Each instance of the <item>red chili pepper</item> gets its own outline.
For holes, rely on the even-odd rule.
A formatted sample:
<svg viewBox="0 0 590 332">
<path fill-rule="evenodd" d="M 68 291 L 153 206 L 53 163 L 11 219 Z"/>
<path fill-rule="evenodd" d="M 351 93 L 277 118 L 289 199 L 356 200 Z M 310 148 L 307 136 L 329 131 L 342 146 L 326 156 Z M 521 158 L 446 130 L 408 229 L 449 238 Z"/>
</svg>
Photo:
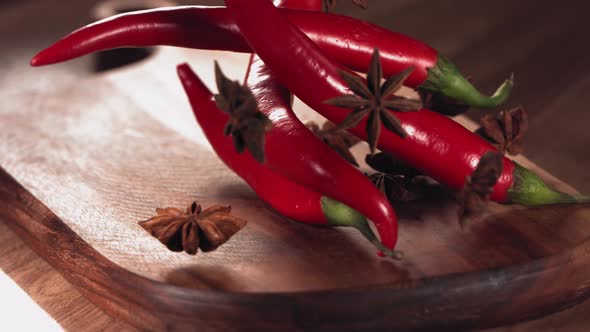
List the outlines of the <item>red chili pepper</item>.
<svg viewBox="0 0 590 332">
<path fill-rule="evenodd" d="M 253 59 L 249 66 L 247 81 L 248 86 L 257 100 L 259 110 L 273 122 L 272 128 L 266 135 L 265 145 L 266 165 L 275 171 L 292 180 L 316 191 L 321 192 L 356 209 L 375 222 L 380 231 L 384 244 L 388 247 L 393 248 L 397 235 L 395 214 L 387 200 L 365 176 L 323 143 L 300 122 L 290 107 L 291 95 L 289 91 L 275 79 L 273 73 L 259 60 Z M 364 195 L 357 195 L 360 191 Z"/>
<path fill-rule="evenodd" d="M 271 4 L 264 0 L 250 0 L 246 2 L 237 0 L 225 0 L 227 7 L 234 15 L 235 21 L 242 33 L 259 56 L 272 70 L 274 74 L 297 96 L 308 105 L 335 123 L 341 123 L 350 111 L 326 104 L 325 101 L 350 92 L 340 73 L 343 69 L 322 53 L 318 47 Z M 462 189 L 467 176 L 471 175 L 483 154 L 490 150 L 495 151 L 493 146 L 450 119 L 425 109 L 419 111 L 395 113 L 409 136 L 402 138 L 385 128 L 381 131 L 380 148 L 395 155 L 438 181 L 455 189 Z M 574 197 L 552 190 L 536 175 L 508 159 L 504 157 L 502 174 L 490 198 L 499 202 L 510 202 L 529 205 L 561 203 L 577 201 Z M 354 134 L 366 140 L 366 118 L 359 125 L 350 131 Z"/>
<path fill-rule="evenodd" d="M 321 11 L 323 8 L 323 0 L 274 0 L 273 2 L 276 7 L 282 8 L 299 9 L 313 11 Z"/>
<path fill-rule="evenodd" d="M 286 177 L 311 189 L 327 195 L 355 209 L 373 221 L 377 227 L 382 242 L 388 248 L 393 249 L 397 240 L 397 219 L 393 210 L 386 197 L 374 186 L 370 180 L 323 143 L 300 122 L 290 107 L 291 93 L 275 79 L 273 74 L 262 61 L 255 56 L 250 61 L 248 70 L 247 83 L 258 103 L 259 110 L 273 122 L 272 129 L 266 134 L 265 153 L 267 166 Z M 309 1 L 303 3 L 297 0 L 283 2 L 279 1 L 279 5 L 289 5 L 304 9 L 314 9 L 316 4 Z M 321 11 L 321 1 L 318 6 Z"/>
<path fill-rule="evenodd" d="M 484 96 L 473 87 L 450 61 L 426 44 L 398 33 L 349 17 L 305 11 L 281 9 L 282 13 L 308 36 L 327 54 L 334 60 L 353 70 L 366 72 L 375 48 L 381 51 L 383 70 L 387 77 L 410 67 L 414 67 L 414 71 L 405 83 L 411 87 L 420 87 L 461 101 L 474 107 L 493 108 L 504 102 L 508 97 L 513 84 L 512 79 L 507 80 L 491 97 Z M 225 50 L 251 53 L 252 51 L 243 37 L 225 8 L 219 8 L 187 6 L 188 7 L 167 8 L 123 14 L 89 25 L 74 32 L 38 54 L 30 61 L 34 67 L 63 61 L 101 50 L 123 47 L 141 47 L 159 45 L 176 46 L 201 49 Z"/>
<path fill-rule="evenodd" d="M 251 62 L 247 84 L 257 100 L 259 109 L 264 114 L 273 122 L 272 128 L 266 135 L 265 145 L 266 165 L 270 168 L 288 178 L 307 187 L 333 198 L 357 210 L 374 222 L 385 246 L 393 250 L 397 237 L 397 220 L 394 212 L 386 197 L 376 188 L 370 180 L 321 141 L 302 124 L 290 108 L 291 95 L 288 90 L 274 79 L 271 71 L 259 59 Z"/>
<path fill-rule="evenodd" d="M 371 230 L 365 218 L 357 211 L 337 201 L 305 187 L 286 178 L 262 164 L 258 163 L 250 154 L 245 153 L 239 154 L 234 148 L 232 139 L 222 133 L 229 116 L 218 109 L 209 90 L 195 74 L 186 63 L 178 67 L 178 74 L 192 107 L 197 120 L 216 153 L 226 165 L 244 179 L 260 198 L 269 204 L 282 215 L 303 223 L 324 225 L 353 227 L 357 229 L 374 245 L 382 252 L 393 257 L 398 257 L 399 253 L 390 250 L 384 247 Z"/>
</svg>

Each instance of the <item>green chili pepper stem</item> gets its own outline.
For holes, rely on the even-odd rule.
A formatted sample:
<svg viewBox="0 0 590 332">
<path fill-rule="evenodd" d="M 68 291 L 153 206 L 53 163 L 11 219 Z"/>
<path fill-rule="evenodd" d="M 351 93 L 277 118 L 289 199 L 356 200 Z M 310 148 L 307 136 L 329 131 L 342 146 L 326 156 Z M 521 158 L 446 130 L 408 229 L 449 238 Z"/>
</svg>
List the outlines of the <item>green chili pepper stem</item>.
<svg viewBox="0 0 590 332">
<path fill-rule="evenodd" d="M 587 203 L 590 202 L 590 197 L 579 195 L 570 195 L 553 189 L 549 186 L 536 174 L 515 162 L 516 167 L 513 173 L 514 181 L 508 192 L 509 202 L 529 206 Z"/>
<path fill-rule="evenodd" d="M 365 217 L 357 211 L 344 204 L 325 196 L 323 196 L 321 200 L 321 204 L 323 212 L 327 220 L 329 225 L 337 227 L 352 227 L 356 229 L 383 254 L 394 259 L 401 259 L 403 255 L 401 252 L 388 249 L 382 244 L 370 227 Z"/>
<path fill-rule="evenodd" d="M 465 103 L 470 106 L 480 108 L 494 108 L 504 103 L 508 98 L 514 84 L 514 79 L 513 75 L 500 86 L 492 96 L 486 96 L 480 93 L 459 71 L 455 65 L 451 63 L 449 59 L 439 54 L 436 65 L 428 70 L 428 75 L 427 79 L 419 88 L 443 95 Z"/>
</svg>

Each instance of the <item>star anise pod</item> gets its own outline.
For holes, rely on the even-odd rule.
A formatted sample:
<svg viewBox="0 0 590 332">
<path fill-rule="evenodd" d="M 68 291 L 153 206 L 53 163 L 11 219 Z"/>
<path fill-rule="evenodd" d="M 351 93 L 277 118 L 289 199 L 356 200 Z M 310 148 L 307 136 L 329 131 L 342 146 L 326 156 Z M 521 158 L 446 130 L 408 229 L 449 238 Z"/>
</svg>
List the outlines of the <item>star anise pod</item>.
<svg viewBox="0 0 590 332">
<path fill-rule="evenodd" d="M 498 152 L 489 151 L 482 156 L 476 168 L 471 176 L 467 177 L 462 191 L 459 195 L 459 202 L 461 207 L 459 212 L 460 224 L 463 228 L 468 221 L 479 218 L 485 209 L 490 195 L 502 172 L 503 166 L 503 154 Z"/>
<path fill-rule="evenodd" d="M 355 166 L 359 167 L 358 163 L 349 149 L 361 141 L 360 139 L 344 130 L 333 130 L 337 127 L 335 124 L 329 121 L 325 121 L 321 129 L 313 120 L 305 125 L 326 144 L 334 150 L 346 160 Z"/>
<path fill-rule="evenodd" d="M 265 159 L 264 150 L 264 141 L 265 133 L 271 128 L 272 124 L 265 114 L 260 112 L 255 98 L 250 89 L 237 81 L 233 81 L 227 78 L 221 70 L 217 62 L 215 62 L 215 74 L 216 82 L 219 93 L 214 95 L 215 102 L 219 108 L 230 116 L 230 118 L 224 129 L 225 135 L 232 135 L 236 150 L 241 153 L 247 148 L 256 160 L 263 163 Z"/>
<path fill-rule="evenodd" d="M 442 94 L 433 92 L 425 89 L 418 89 L 418 92 L 425 108 L 444 115 L 451 116 L 459 115 L 468 111 L 470 106 L 465 103 L 446 96 Z"/>
<path fill-rule="evenodd" d="M 369 175 L 370 180 L 387 198 L 390 203 L 393 204 L 400 202 L 408 202 L 413 201 L 421 197 L 421 194 L 414 183 L 412 178 L 396 175 L 378 172 Z"/>
<path fill-rule="evenodd" d="M 410 166 L 404 162 L 400 160 L 391 154 L 385 152 L 381 152 L 376 154 L 368 154 L 365 159 L 365 161 L 370 167 L 379 172 L 389 174 L 403 176 L 408 178 L 412 178 L 422 174 L 415 168 Z"/>
<path fill-rule="evenodd" d="M 336 4 L 337 0 L 324 0 L 324 10 L 325 12 L 329 12 L 333 10 Z M 367 9 L 368 7 L 368 0 L 352 0 L 353 3 L 357 6 L 363 9 Z"/>
<path fill-rule="evenodd" d="M 368 177 L 388 199 L 392 204 L 398 202 L 407 202 L 415 200 L 423 196 L 421 190 L 414 180 L 420 173 L 418 170 L 404 163 L 390 154 L 383 152 L 375 154 L 370 154 L 366 156 L 365 161 L 370 167 L 377 171 Z"/>
<path fill-rule="evenodd" d="M 340 74 L 354 94 L 339 96 L 324 102 L 339 107 L 352 109 L 345 119 L 337 125 L 337 129 L 346 129 L 354 127 L 359 124 L 364 117 L 368 116 L 366 127 L 370 149 L 373 154 L 376 149 L 381 130 L 381 123 L 387 129 L 403 137 L 408 136 L 399 119 L 389 110 L 402 111 L 408 111 L 420 109 L 422 105 L 420 101 L 393 95 L 412 72 L 413 68 L 409 68 L 389 78 L 381 85 L 383 73 L 378 50 L 375 48 L 367 76 L 366 83 L 362 78 L 347 71 L 341 71 Z"/>
<path fill-rule="evenodd" d="M 179 209 L 172 207 L 156 209 L 156 216 L 138 223 L 142 227 L 172 251 L 177 252 L 184 251 L 191 255 L 195 255 L 199 248 L 205 252 L 214 250 L 224 243 L 247 224 L 247 221 L 236 217 L 230 214 L 231 210 L 231 206 L 213 206 L 203 210 L 198 203 L 194 202 L 184 212 Z"/>
<path fill-rule="evenodd" d="M 506 152 L 511 155 L 516 155 L 523 152 L 523 138 L 528 128 L 528 115 L 526 110 L 520 106 L 507 111 L 503 111 L 497 116 L 490 114 L 484 115 L 480 120 L 481 127 L 475 132 L 492 143 L 502 152 Z"/>
</svg>

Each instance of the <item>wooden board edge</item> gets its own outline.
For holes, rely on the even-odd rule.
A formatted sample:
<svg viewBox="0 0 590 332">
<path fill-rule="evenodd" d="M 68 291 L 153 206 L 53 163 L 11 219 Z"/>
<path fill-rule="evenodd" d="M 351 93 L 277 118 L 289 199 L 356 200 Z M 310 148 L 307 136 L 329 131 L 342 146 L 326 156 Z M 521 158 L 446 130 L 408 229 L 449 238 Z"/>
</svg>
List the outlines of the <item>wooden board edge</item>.
<svg viewBox="0 0 590 332">
<path fill-rule="evenodd" d="M 245 329 L 266 330 L 270 329 L 340 331 L 388 329 L 407 330 L 451 330 L 494 327 L 536 318 L 571 307 L 590 296 L 590 240 L 566 252 L 522 265 L 468 274 L 460 274 L 396 285 L 386 285 L 368 288 L 294 293 L 253 294 L 187 289 L 147 279 L 121 268 L 92 248 L 44 205 L 0 167 L 0 217 L 38 254 L 42 257 L 90 300 L 111 315 L 141 329 L 162 330 L 222 329 L 227 330 Z M 441 296 L 443 289 L 448 296 Z"/>
</svg>

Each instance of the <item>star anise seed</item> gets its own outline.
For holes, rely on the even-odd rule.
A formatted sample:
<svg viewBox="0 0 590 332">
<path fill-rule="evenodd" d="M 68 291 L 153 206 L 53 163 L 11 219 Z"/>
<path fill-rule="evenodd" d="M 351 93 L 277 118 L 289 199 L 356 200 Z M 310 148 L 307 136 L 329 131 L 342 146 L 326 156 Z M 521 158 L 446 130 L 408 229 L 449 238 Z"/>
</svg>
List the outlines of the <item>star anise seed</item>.
<svg viewBox="0 0 590 332">
<path fill-rule="evenodd" d="M 523 139 L 528 127 L 528 115 L 525 109 L 520 106 L 507 111 L 503 111 L 497 116 L 489 114 L 484 115 L 480 120 L 481 127 L 475 132 L 489 141 L 501 151 L 513 155 L 522 153 L 523 149 Z"/>
<path fill-rule="evenodd" d="M 477 166 L 472 175 L 467 177 L 463 189 L 459 195 L 460 208 L 459 215 L 460 226 L 463 228 L 469 221 L 478 219 L 484 211 L 489 200 L 489 197 L 502 172 L 503 166 L 503 154 L 498 152 L 489 151 L 482 156 Z"/>
<path fill-rule="evenodd" d="M 326 144 L 338 153 L 342 157 L 353 165 L 359 167 L 358 163 L 349 149 L 361 141 L 360 139 L 344 130 L 333 130 L 337 126 L 329 121 L 325 121 L 321 129 L 315 122 L 310 122 L 305 125 Z"/>
<path fill-rule="evenodd" d="M 340 96 L 324 101 L 328 104 L 339 107 L 353 109 L 335 129 L 339 130 L 348 129 L 357 126 L 367 115 L 366 131 L 371 152 L 374 153 L 378 144 L 382 126 L 403 138 L 407 135 L 399 120 L 391 111 L 410 111 L 419 109 L 423 106 L 420 101 L 392 95 L 398 90 L 413 71 L 413 66 L 389 78 L 382 85 L 383 72 L 378 49 L 375 48 L 367 76 L 366 83 L 362 78 L 347 71 L 340 72 L 342 78 L 354 94 Z"/>
<path fill-rule="evenodd" d="M 224 135 L 232 135 L 236 150 L 241 153 L 247 148 L 256 161 L 263 163 L 265 159 L 264 150 L 264 141 L 265 133 L 271 128 L 272 124 L 270 120 L 262 113 L 258 110 L 258 106 L 255 98 L 250 89 L 236 81 L 232 81 L 225 76 L 221 70 L 217 62 L 215 62 L 215 74 L 216 82 L 219 93 L 214 95 L 215 102 L 219 108 L 230 116 L 230 117 L 224 129 Z"/>
<path fill-rule="evenodd" d="M 203 210 L 199 203 L 193 202 L 184 212 L 179 209 L 171 207 L 165 208 L 156 208 L 157 215 L 149 219 L 139 222 L 140 226 L 154 236 L 170 250 L 176 252 L 184 251 L 188 254 L 193 255 L 197 253 L 199 248 L 205 252 L 212 251 L 224 243 L 247 224 L 247 221 L 236 217 L 230 214 L 232 208 L 228 206 L 213 206 Z"/>
</svg>

